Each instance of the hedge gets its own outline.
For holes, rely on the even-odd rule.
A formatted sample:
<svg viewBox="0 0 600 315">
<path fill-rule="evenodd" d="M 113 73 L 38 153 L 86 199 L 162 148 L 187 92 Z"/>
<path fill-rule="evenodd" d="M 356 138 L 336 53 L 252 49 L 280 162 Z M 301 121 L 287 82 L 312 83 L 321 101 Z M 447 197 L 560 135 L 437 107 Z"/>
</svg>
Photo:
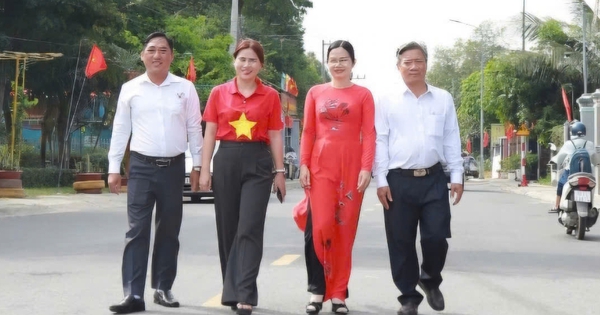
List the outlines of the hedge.
<svg viewBox="0 0 600 315">
<path fill-rule="evenodd" d="M 54 167 L 49 168 L 22 168 L 22 184 L 24 188 L 58 187 L 59 168 Z M 72 186 L 75 178 L 76 170 L 70 169 L 63 169 L 60 180 L 60 187 L 67 187 Z"/>
</svg>

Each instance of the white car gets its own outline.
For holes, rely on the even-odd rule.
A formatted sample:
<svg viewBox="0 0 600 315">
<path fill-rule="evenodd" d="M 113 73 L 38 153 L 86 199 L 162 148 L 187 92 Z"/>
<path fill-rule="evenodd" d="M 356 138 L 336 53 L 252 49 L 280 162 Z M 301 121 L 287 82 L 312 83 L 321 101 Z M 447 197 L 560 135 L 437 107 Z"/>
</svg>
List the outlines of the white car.
<svg viewBox="0 0 600 315">
<path fill-rule="evenodd" d="M 190 197 L 192 202 L 199 202 L 203 199 L 207 199 L 214 200 L 214 194 L 212 190 L 208 191 L 200 191 L 192 192 L 190 182 L 190 174 L 192 170 L 193 166 L 193 162 L 191 154 L 188 148 L 185 153 L 185 180 L 183 188 L 183 197 Z M 219 145 L 219 141 L 217 141 L 214 149 L 213 158 L 218 149 Z M 211 159 L 210 171 L 212 176 L 213 168 L 213 164 Z"/>
</svg>

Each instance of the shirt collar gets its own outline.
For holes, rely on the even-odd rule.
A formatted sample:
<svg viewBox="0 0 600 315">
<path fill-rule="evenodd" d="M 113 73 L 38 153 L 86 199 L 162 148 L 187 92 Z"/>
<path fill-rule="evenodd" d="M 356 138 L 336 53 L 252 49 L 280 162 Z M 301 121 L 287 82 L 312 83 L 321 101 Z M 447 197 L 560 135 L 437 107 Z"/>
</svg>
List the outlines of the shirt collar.
<svg viewBox="0 0 600 315">
<path fill-rule="evenodd" d="M 237 77 L 235 77 L 227 83 L 227 91 L 231 94 L 237 94 L 235 93 L 241 94 L 238 89 L 237 84 Z M 262 95 L 266 94 L 266 88 L 260 79 L 258 77 L 254 79 L 257 85 L 256 89 L 253 94 L 257 94 Z"/>
<path fill-rule="evenodd" d="M 183 79 L 174 75 L 173 74 L 169 72 L 167 76 L 164 81 L 159 85 L 162 86 L 166 86 L 171 84 L 172 83 L 178 83 L 182 81 Z M 155 85 L 149 78 L 147 72 L 146 72 L 142 75 L 141 76 L 141 80 Z"/>
<path fill-rule="evenodd" d="M 409 89 L 405 83 L 401 78 L 399 81 L 400 88 L 399 90 L 402 95 L 403 95 L 408 92 L 411 92 L 409 93 L 414 94 Z M 427 90 L 423 95 L 425 95 L 431 93 L 431 87 L 433 87 L 426 82 Z"/>
</svg>

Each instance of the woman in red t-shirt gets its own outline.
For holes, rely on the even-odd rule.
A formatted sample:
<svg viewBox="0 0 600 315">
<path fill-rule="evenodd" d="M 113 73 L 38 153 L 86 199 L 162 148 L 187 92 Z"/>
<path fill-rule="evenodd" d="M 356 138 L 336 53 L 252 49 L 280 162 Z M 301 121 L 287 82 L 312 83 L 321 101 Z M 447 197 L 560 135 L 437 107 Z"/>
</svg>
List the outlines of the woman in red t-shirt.
<svg viewBox="0 0 600 315">
<path fill-rule="evenodd" d="M 256 281 L 262 256 L 264 227 L 266 212 L 272 185 L 284 197 L 286 192 L 284 175 L 281 106 L 278 93 L 272 88 L 264 85 L 257 76 L 264 64 L 264 52 L 260 43 L 254 40 L 247 39 L 240 42 L 233 54 L 236 76 L 233 80 L 215 87 L 211 92 L 203 116 L 206 126 L 202 156 L 202 166 L 200 177 L 200 190 L 214 190 L 218 243 L 223 281 L 222 304 L 229 306 L 240 314 L 251 314 L 253 306 L 257 306 L 258 298 Z M 220 143 L 214 158 L 212 180 L 209 167 L 217 139 Z"/>
</svg>

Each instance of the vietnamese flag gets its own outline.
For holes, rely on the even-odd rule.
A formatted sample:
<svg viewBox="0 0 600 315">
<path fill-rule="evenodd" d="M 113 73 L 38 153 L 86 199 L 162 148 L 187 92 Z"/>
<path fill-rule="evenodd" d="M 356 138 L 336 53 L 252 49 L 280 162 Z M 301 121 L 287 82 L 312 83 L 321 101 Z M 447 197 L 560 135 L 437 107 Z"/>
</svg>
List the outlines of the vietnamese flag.
<svg viewBox="0 0 600 315">
<path fill-rule="evenodd" d="M 285 90 L 294 96 L 298 96 L 298 92 L 299 92 L 295 81 L 291 76 L 287 75 L 286 76 L 286 88 Z"/>
<path fill-rule="evenodd" d="M 471 138 L 467 139 L 466 148 L 466 149 L 469 154 L 472 153 L 472 143 L 470 139 Z"/>
<path fill-rule="evenodd" d="M 195 82 L 196 78 L 196 71 L 195 69 L 193 55 L 190 60 L 186 76 L 186 80 L 187 79 L 192 82 Z"/>
<path fill-rule="evenodd" d="M 566 111 L 568 122 L 572 121 L 572 117 L 571 108 L 566 92 L 564 88 L 560 88 L 562 89 L 562 93 L 563 103 Z"/>
<path fill-rule="evenodd" d="M 103 56 L 102 51 L 98 48 L 96 44 L 94 44 L 91 51 L 85 71 L 85 74 L 88 79 L 92 77 L 95 74 L 99 72 L 107 69 L 107 65 Z"/>
</svg>

